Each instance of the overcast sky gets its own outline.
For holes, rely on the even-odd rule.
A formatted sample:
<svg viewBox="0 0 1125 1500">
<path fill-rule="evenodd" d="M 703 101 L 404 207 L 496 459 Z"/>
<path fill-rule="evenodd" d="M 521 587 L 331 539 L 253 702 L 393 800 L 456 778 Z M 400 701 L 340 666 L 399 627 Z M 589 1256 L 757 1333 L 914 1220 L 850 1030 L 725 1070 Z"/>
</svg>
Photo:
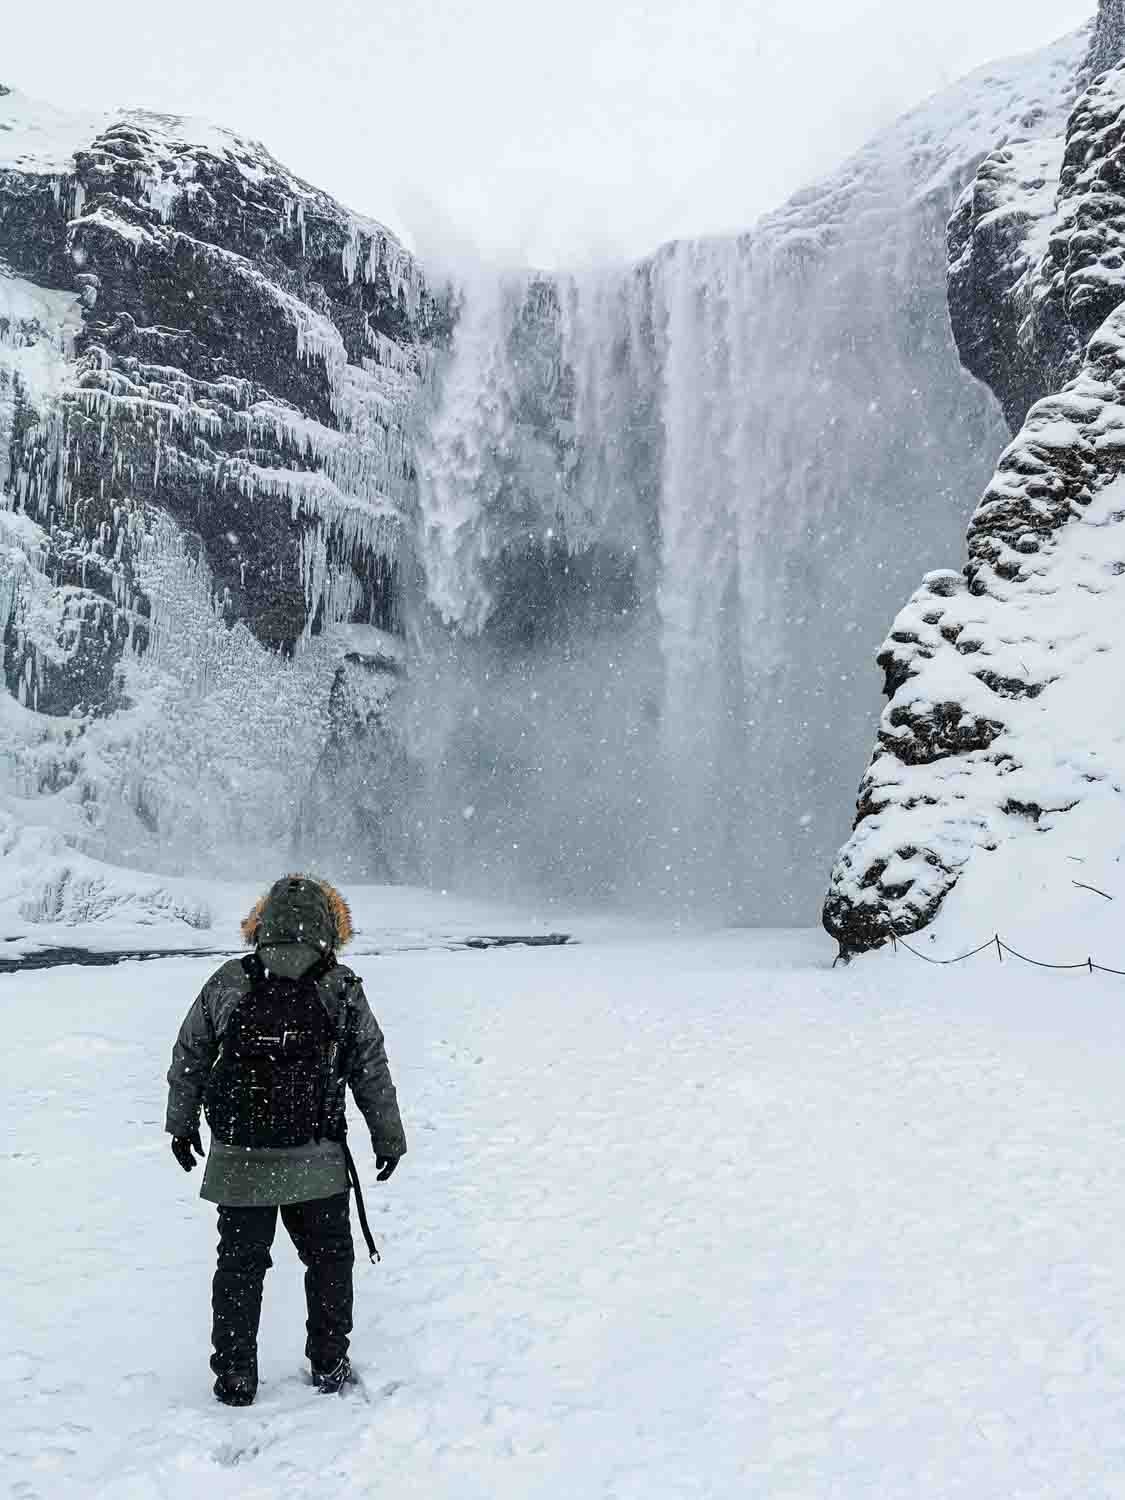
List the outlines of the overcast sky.
<svg viewBox="0 0 1125 1500">
<path fill-rule="evenodd" d="M 555 0 L 272 0 L 102 0 L 97 4 L 23 4 L 3 20 L 0 80 L 59 105 L 136 106 L 203 115 L 260 138 L 296 172 L 403 233 L 423 251 L 434 244 L 470 246 L 491 257 L 548 265 L 643 252 L 674 236 L 742 227 L 863 142 L 874 129 L 964 72 L 993 58 L 1034 48 L 1080 25 L 1097 0 Z"/>
</svg>

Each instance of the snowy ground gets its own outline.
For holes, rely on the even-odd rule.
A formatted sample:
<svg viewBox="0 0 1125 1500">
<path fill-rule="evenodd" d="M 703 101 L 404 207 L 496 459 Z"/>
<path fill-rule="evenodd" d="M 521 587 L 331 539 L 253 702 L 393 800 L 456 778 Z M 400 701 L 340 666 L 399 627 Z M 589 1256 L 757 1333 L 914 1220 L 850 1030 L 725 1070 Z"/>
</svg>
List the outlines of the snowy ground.
<svg viewBox="0 0 1125 1500">
<path fill-rule="evenodd" d="M 0 1055 L 3 1311 L 0 1321 L 0 1468 L 12 1499 L 101 1496 L 108 1500 L 320 1500 L 333 1494 L 423 1496 L 428 1500 L 658 1500 L 692 1496 L 817 1500 L 1092 1500 L 1125 1494 L 1125 978 L 1051 974 L 983 959 L 945 971 L 890 954 L 833 972 L 828 942 L 813 932 L 679 934 L 599 924 L 574 948 L 474 952 L 418 949 L 354 959 L 385 1028 L 412 1149 L 392 1183 L 377 1186 L 368 1148 L 359 1153 L 383 1265 L 358 1265 L 355 1352 L 366 1394 L 323 1399 L 298 1382 L 304 1318 L 298 1265 L 282 1230 L 266 1288 L 258 1404 L 233 1412 L 212 1401 L 207 1364 L 213 1213 L 172 1159 L 161 1131 L 166 1060 L 180 1017 L 215 961 L 196 957 L 0 977 L 6 1032 Z M 415 895 L 386 910 L 402 928 L 441 934 L 451 917 L 439 899 L 427 920 Z M 361 923 L 373 943 L 379 902 L 370 900 Z"/>
</svg>

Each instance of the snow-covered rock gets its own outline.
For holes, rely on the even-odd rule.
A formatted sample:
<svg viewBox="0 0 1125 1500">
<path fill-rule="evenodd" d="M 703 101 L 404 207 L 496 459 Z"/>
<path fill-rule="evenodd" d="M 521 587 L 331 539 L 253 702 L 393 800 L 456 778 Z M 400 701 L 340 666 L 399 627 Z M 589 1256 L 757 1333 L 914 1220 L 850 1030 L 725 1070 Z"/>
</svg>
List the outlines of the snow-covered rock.
<svg viewBox="0 0 1125 1500">
<path fill-rule="evenodd" d="M 107 932 L 124 937 L 124 943 L 136 942 L 136 930 L 146 930 L 155 943 L 198 945 L 196 934 L 207 931 L 213 923 L 209 904 L 196 893 L 159 879 L 103 865 L 75 851 L 58 831 L 27 823 L 27 811 L 0 800 L 0 924 L 7 958 L 19 955 L 25 948 L 65 943 L 80 930 L 82 945 L 96 946 Z"/>
<path fill-rule="evenodd" d="M 879 656 L 889 700 L 860 793 L 856 827 L 833 872 L 824 921 L 846 951 L 866 948 L 929 923 L 956 882 L 966 879 L 986 928 L 1006 906 L 991 872 L 989 853 L 1032 837 L 1041 843 L 1033 859 L 1063 867 L 1125 847 L 1125 705 L 1121 693 L 1120 576 L 1125 573 L 1125 116 L 1125 63 L 1093 80 L 1072 111 L 1063 143 L 1022 143 L 990 157 L 961 207 L 951 233 L 952 291 L 963 329 L 975 317 L 968 357 L 979 373 L 990 373 L 1011 414 L 1040 386 L 1054 391 L 1033 404 L 971 520 L 965 573 L 931 573 L 898 617 Z"/>
<path fill-rule="evenodd" d="M 60 430 L 13 443 L 11 485 L 18 508 L 41 517 L 53 499 L 61 520 L 82 510 L 81 536 L 121 525 L 114 508 L 155 503 L 197 534 L 229 617 L 245 619 L 259 640 L 286 647 L 330 618 L 394 618 L 394 592 L 369 564 L 374 556 L 392 564 L 411 477 L 404 415 L 425 358 L 425 342 L 444 315 L 426 289 L 417 267 L 391 234 L 295 178 L 259 145 L 204 123 L 134 111 L 101 120 L 70 121 L 8 90 L 0 108 L 13 130 L 0 140 L 0 252 L 34 304 L 25 282 L 67 287 L 81 305 L 67 369 L 59 371 L 49 410 Z"/>
<path fill-rule="evenodd" d="M 1125 0 L 1099 0 L 1099 7 L 1094 26 L 1090 49 L 1082 72 L 1082 82 L 1088 83 L 1099 74 L 1114 66 L 1125 53 Z"/>
<path fill-rule="evenodd" d="M 70 802 L 72 836 L 120 859 L 194 861 L 221 847 L 273 849 L 290 844 L 305 788 L 334 735 L 332 704 L 348 684 L 370 715 L 384 702 L 394 679 L 375 658 L 348 651 L 332 630 L 347 623 L 401 634 L 400 576 L 414 493 L 409 431 L 414 397 L 448 313 L 427 289 L 417 265 L 388 231 L 296 178 L 260 145 L 205 122 L 135 111 L 70 116 L 7 88 L 0 91 L 0 631 L 6 689 L 27 714 L 5 745 L 9 784 L 20 795 L 52 795 Z"/>
<path fill-rule="evenodd" d="M 1122 104 L 1125 99 L 1125 82 L 1118 67 L 1096 77 L 1083 94 L 1067 124 L 1065 135 L 1012 143 L 989 156 L 959 204 L 950 227 L 950 309 L 960 351 L 965 364 L 996 391 L 1015 432 L 1033 401 L 1062 385 L 1078 371 L 1088 339 L 1120 300 L 1125 250 L 1125 154 L 1122 149 Z"/>
</svg>

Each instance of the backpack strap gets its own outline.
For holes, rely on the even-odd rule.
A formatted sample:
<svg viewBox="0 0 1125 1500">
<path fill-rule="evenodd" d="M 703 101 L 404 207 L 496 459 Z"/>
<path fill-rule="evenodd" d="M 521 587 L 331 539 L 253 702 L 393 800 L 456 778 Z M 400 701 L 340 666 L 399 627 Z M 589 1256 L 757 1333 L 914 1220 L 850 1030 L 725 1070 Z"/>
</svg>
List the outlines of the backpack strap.
<svg viewBox="0 0 1125 1500">
<path fill-rule="evenodd" d="M 256 951 L 242 956 L 240 964 L 247 979 L 252 989 L 265 980 L 265 970 Z M 224 1025 L 224 1035 L 226 1029 L 245 996 L 241 996 L 237 999 L 228 1016 Z M 222 1039 L 215 1031 L 213 1022 L 207 1012 L 207 1021 L 213 1037 L 218 1044 Z"/>
<path fill-rule="evenodd" d="M 341 1139 L 349 1181 L 355 1196 L 357 1212 L 360 1222 L 361 1228 L 369 1253 L 369 1258 L 373 1264 L 381 1260 L 381 1256 L 377 1248 L 369 1225 L 358 1172 L 355 1162 L 347 1142 L 346 1131 Z"/>
<path fill-rule="evenodd" d="M 343 1148 L 348 1179 L 355 1198 L 357 1212 L 362 1232 L 372 1264 L 382 1260 L 369 1224 L 358 1170 L 347 1140 L 347 1126 L 345 1115 L 341 1120 L 340 1142 Z M 342 1055 L 340 1059 L 341 1077 L 345 1076 L 350 1060 L 351 1047 L 354 1043 L 356 1017 L 350 994 L 346 992 L 344 1003 L 343 1029 L 344 1035 Z M 347 988 L 358 987 L 361 981 L 354 975 Z"/>
</svg>

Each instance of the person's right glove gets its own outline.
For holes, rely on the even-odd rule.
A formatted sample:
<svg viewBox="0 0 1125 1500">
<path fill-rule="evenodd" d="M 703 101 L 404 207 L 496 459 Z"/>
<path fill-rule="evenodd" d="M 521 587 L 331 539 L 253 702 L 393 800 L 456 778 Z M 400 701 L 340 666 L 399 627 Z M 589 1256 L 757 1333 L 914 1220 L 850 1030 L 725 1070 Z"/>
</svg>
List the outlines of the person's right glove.
<svg viewBox="0 0 1125 1500">
<path fill-rule="evenodd" d="M 377 1180 L 382 1182 L 388 1180 L 396 1169 L 399 1160 L 397 1156 L 390 1157 L 376 1155 Z"/>
<path fill-rule="evenodd" d="M 171 1149 L 176 1159 L 185 1171 L 189 1172 L 193 1170 L 196 1164 L 196 1158 L 193 1154 L 193 1147 L 200 1160 L 205 1156 L 198 1127 L 188 1136 L 173 1136 L 171 1143 Z"/>
</svg>

